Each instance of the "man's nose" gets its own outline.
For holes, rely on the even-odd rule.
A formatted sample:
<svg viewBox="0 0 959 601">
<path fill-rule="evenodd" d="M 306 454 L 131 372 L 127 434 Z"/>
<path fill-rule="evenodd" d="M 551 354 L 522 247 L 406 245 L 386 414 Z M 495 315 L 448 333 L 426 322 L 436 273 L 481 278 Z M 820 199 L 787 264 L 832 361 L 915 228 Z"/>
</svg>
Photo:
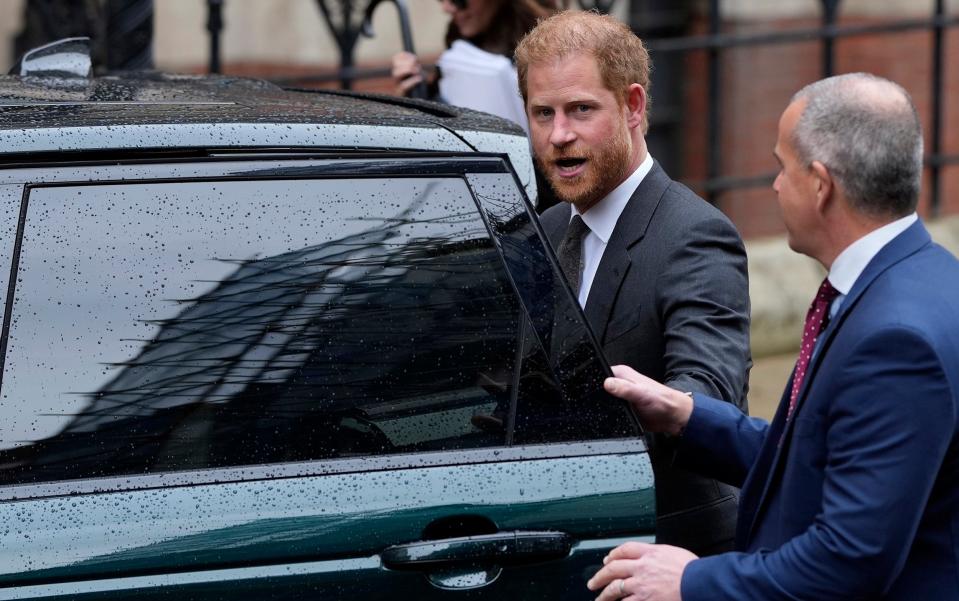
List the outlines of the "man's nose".
<svg viewBox="0 0 959 601">
<path fill-rule="evenodd" d="M 558 147 L 562 147 L 572 142 L 576 139 L 575 131 L 571 128 L 568 120 L 561 115 L 556 115 L 553 120 L 553 124 L 549 140 L 552 145 Z"/>
</svg>

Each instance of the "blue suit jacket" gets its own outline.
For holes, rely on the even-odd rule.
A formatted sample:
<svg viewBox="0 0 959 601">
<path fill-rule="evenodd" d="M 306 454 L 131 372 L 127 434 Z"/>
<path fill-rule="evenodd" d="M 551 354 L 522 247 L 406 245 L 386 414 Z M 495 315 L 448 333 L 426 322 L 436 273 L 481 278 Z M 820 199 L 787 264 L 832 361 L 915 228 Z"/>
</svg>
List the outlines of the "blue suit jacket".
<svg viewBox="0 0 959 601">
<path fill-rule="evenodd" d="M 678 460 L 742 488 L 736 552 L 697 560 L 688 565 L 682 580 L 683 601 L 707 600 L 959 599 L 959 449 L 957 439 L 957 415 L 959 404 L 959 261 L 932 241 L 919 221 L 884 247 L 865 269 L 825 331 L 802 388 L 793 419 L 786 421 L 789 385 L 772 424 L 745 416 L 731 405 L 697 394 Z"/>
</svg>

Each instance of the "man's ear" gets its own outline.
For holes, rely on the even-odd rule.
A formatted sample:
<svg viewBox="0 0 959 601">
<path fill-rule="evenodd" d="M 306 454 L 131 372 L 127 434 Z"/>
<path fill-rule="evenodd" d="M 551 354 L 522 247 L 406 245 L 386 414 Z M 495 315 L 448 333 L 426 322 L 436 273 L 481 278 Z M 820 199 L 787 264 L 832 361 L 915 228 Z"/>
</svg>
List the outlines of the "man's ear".
<svg viewBox="0 0 959 601">
<path fill-rule="evenodd" d="M 810 170 L 812 175 L 815 179 L 814 183 L 816 187 L 816 207 L 818 212 L 822 214 L 830 207 L 833 200 L 835 189 L 835 183 L 833 177 L 826 166 L 819 161 L 811 161 Z"/>
<path fill-rule="evenodd" d="M 642 86 L 636 82 L 627 87 L 625 107 L 627 112 L 627 123 L 630 128 L 640 127 L 646 110 L 647 100 L 646 92 Z"/>
</svg>

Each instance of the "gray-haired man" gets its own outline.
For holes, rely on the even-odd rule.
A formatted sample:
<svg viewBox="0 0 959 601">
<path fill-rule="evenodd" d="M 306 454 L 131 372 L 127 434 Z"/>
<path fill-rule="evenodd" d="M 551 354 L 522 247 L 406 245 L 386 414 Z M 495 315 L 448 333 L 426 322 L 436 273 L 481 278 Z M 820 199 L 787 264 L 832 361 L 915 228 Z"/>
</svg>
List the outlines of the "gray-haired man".
<svg viewBox="0 0 959 601">
<path fill-rule="evenodd" d="M 865 73 L 821 80 L 799 91 L 782 115 L 775 152 L 782 168 L 774 184 L 793 249 L 819 260 L 829 272 L 807 316 L 799 359 L 772 424 L 742 415 L 732 406 L 698 394 L 692 398 L 618 365 L 606 389 L 632 403 L 650 429 L 683 434 L 678 461 L 742 488 L 735 552 L 700 559 L 680 547 L 629 543 L 614 550 L 587 586 L 602 591 L 598 599 L 721 600 L 959 599 L 959 261 L 932 241 L 915 213 L 922 170 L 922 134 L 914 106 L 901 86 Z"/>
</svg>

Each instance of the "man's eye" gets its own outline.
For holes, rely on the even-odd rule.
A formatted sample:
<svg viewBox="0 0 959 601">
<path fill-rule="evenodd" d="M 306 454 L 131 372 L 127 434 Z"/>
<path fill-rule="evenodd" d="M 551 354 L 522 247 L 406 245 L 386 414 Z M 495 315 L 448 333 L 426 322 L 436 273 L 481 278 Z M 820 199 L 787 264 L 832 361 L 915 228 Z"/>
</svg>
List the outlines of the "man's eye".
<svg viewBox="0 0 959 601">
<path fill-rule="evenodd" d="M 577 111 L 582 113 L 590 111 L 592 107 L 589 105 L 582 104 L 577 106 Z"/>
<path fill-rule="evenodd" d="M 543 108 L 545 109 L 540 109 L 537 111 L 537 115 L 542 118 L 547 118 L 551 116 L 552 116 L 552 111 L 551 109 L 547 109 Z"/>
</svg>

